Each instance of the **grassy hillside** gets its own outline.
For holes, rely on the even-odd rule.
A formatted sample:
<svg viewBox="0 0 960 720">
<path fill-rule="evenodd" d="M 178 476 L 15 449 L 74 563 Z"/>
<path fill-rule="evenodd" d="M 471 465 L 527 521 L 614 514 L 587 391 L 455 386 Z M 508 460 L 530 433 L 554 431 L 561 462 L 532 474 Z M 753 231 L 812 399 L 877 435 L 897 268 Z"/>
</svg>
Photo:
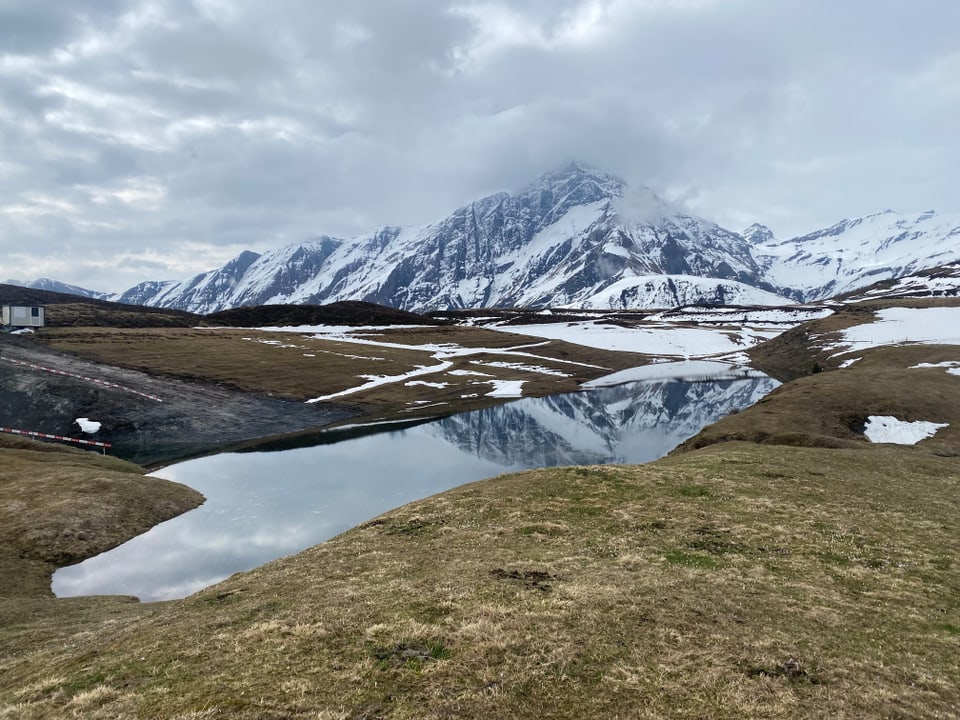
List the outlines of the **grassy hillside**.
<svg viewBox="0 0 960 720">
<path fill-rule="evenodd" d="M 98 453 L 0 434 L 0 602 L 49 595 L 50 576 L 57 567 L 68 565 L 104 551 L 202 502 L 202 495 L 184 486 L 144 476 L 140 467 Z"/>
<path fill-rule="evenodd" d="M 920 361 L 960 360 L 958 347 L 917 346 L 873 350 L 848 369 L 819 372 L 786 385 L 755 408 L 725 418 L 668 458 L 643 466 L 546 469 L 504 476 L 455 489 L 385 514 L 320 546 L 239 575 L 182 601 L 142 606 L 115 602 L 30 600 L 8 605 L 0 633 L 0 718 L 617 718 L 944 718 L 960 716 L 960 464 L 958 377 L 939 369 L 909 369 Z M 872 413 L 951 424 L 915 447 L 870 444 L 858 433 L 859 422 Z"/>
<path fill-rule="evenodd" d="M 960 706 L 960 604 L 958 462 L 914 450 L 875 448 L 827 450 L 732 443 L 642 466 L 534 471 L 479 483 L 396 510 L 319 547 L 257 569 L 150 614 L 90 621 L 63 643 L 43 643 L 44 636 L 66 635 L 61 618 L 51 618 L 33 644 L 3 658 L 1 699 L 10 717 L 247 717 L 251 718 L 464 717 L 950 717 Z"/>
</svg>

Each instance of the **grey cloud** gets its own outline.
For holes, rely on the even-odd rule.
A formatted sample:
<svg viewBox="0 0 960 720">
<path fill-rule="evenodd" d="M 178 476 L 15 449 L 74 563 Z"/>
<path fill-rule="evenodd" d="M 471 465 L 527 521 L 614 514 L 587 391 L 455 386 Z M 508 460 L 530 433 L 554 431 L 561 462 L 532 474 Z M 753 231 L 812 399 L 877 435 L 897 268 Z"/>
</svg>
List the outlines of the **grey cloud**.
<svg viewBox="0 0 960 720">
<path fill-rule="evenodd" d="M 647 0 L 471 2 L 358 0 L 351 3 L 217 3 L 182 0 L 114 4 L 90 2 L 0 4 L 0 245 L 35 248 L 0 275 L 29 277 L 63 270 L 59 280 L 116 290 L 147 278 L 173 277 L 204 269 L 247 247 L 258 250 L 322 233 L 348 237 L 386 223 L 425 223 L 480 195 L 520 185 L 574 158 L 682 197 L 703 215 L 736 228 L 745 221 L 767 221 L 783 235 L 884 208 L 955 210 L 960 152 L 954 131 L 960 97 L 955 29 L 960 23 L 960 5 L 926 0 L 907 5 L 891 0 L 787 3 L 764 0 Z M 592 8 L 608 13 L 573 33 Z"/>
</svg>

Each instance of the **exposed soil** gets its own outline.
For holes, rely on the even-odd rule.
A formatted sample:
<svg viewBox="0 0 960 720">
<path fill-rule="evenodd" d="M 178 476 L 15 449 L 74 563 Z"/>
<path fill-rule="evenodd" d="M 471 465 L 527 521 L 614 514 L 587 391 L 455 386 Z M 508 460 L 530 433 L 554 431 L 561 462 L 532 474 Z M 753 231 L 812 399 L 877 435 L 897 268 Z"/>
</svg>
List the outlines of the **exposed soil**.
<svg viewBox="0 0 960 720">
<path fill-rule="evenodd" d="M 354 407 L 327 403 L 310 405 L 257 393 L 241 392 L 218 385 L 150 375 L 134 370 L 105 365 L 69 356 L 18 336 L 0 335 L 0 426 L 112 443 L 109 453 L 144 466 L 154 466 L 261 438 L 310 430 L 360 414 Z M 161 398 L 162 403 L 126 390 L 15 364 L 14 360 L 100 380 Z M 103 424 L 95 435 L 85 435 L 74 420 L 85 417 Z"/>
</svg>

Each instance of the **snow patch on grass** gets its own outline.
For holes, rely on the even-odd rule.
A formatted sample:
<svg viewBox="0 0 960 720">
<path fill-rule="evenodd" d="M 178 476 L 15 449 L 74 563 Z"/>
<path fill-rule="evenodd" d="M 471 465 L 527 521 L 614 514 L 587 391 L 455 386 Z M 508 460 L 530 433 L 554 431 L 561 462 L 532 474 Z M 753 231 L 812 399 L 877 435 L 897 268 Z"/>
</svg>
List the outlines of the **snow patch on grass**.
<svg viewBox="0 0 960 720">
<path fill-rule="evenodd" d="M 846 352 L 853 350 L 861 350 L 888 345 L 913 344 L 939 344 L 960 345 L 960 307 L 906 308 L 895 307 L 879 310 L 876 314 L 876 321 L 851 327 L 842 331 L 842 341 L 828 347 Z"/>
<path fill-rule="evenodd" d="M 570 374 L 561 372 L 553 369 L 541 366 L 534 366 L 517 363 L 512 363 L 500 361 L 487 362 L 481 361 L 470 361 L 474 364 L 483 366 L 519 370 L 525 372 L 536 373 L 559 377 L 570 377 Z"/>
<path fill-rule="evenodd" d="M 948 374 L 960 376 L 960 361 L 946 361 L 938 363 L 921 363 L 910 367 L 910 369 L 944 368 Z"/>
<path fill-rule="evenodd" d="M 525 381 L 521 380 L 492 380 L 488 382 L 495 388 L 485 394 L 489 397 L 522 397 L 522 387 Z"/>
<path fill-rule="evenodd" d="M 899 420 L 892 416 L 868 416 L 866 424 L 864 434 L 872 443 L 887 443 L 905 445 L 913 445 L 920 441 L 933 436 L 939 429 L 948 427 L 949 423 L 936 423 L 925 421 L 908 422 Z"/>
<path fill-rule="evenodd" d="M 674 357 L 701 357 L 733 352 L 767 338 L 766 334 L 750 342 L 736 342 L 725 332 L 709 329 L 671 327 L 673 326 L 623 327 L 596 322 L 573 322 L 551 324 L 514 326 L 494 328 L 503 332 L 509 332 L 564 341 L 584 346 L 615 351 L 631 352 Z M 753 335 L 750 331 L 745 331 L 744 335 Z M 772 334 L 779 334 L 779 329 Z"/>
</svg>

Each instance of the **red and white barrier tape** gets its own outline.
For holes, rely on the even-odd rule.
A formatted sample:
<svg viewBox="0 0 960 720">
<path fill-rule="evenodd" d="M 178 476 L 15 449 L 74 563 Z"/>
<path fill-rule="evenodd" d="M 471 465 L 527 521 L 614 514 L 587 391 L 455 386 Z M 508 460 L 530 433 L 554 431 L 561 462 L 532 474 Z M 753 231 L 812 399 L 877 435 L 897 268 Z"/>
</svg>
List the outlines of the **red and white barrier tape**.
<svg viewBox="0 0 960 720">
<path fill-rule="evenodd" d="M 0 427 L 0 432 L 12 434 L 65 441 L 85 445 L 90 445 L 105 448 L 113 446 L 109 443 L 72 438 L 64 436 L 10 428 Z"/>
<path fill-rule="evenodd" d="M 121 390 L 159 402 L 164 402 L 161 398 L 124 386 L 114 383 L 90 377 L 38 365 L 4 357 L 3 359 L 15 364 L 42 371 L 92 382 L 101 385 Z"/>
</svg>

